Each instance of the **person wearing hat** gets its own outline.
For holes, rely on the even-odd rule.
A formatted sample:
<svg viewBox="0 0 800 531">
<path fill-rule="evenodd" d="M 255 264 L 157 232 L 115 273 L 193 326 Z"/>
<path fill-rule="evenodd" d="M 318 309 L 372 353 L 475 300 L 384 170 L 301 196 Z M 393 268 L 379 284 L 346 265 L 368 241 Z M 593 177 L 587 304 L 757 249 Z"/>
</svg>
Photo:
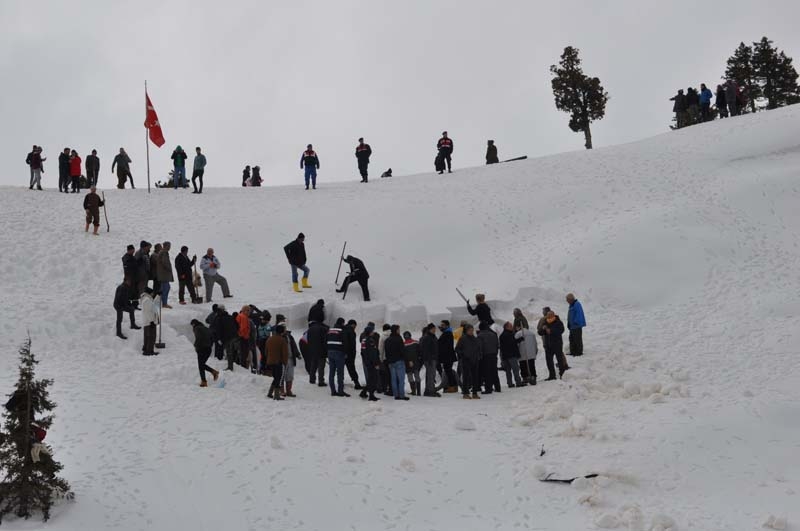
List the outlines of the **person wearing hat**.
<svg viewBox="0 0 800 531">
<path fill-rule="evenodd" d="M 89 192 L 85 196 L 83 204 L 86 216 L 85 232 L 88 232 L 90 224 L 94 226 L 93 235 L 98 235 L 98 231 L 100 223 L 99 219 L 99 208 L 104 205 L 104 202 L 96 192 L 96 187 L 92 185 Z"/>
<path fill-rule="evenodd" d="M 365 302 L 371 301 L 370 300 L 368 285 L 369 274 L 364 265 L 363 261 L 351 255 L 349 255 L 342 260 L 350 266 L 350 272 L 344 279 L 341 288 L 337 289 L 336 292 L 346 294 L 349 285 L 353 282 L 358 282 L 362 290 L 363 298 Z"/>
<path fill-rule="evenodd" d="M 360 336 L 360 347 L 363 367 L 366 380 L 366 388 L 361 391 L 360 397 L 372 401 L 376 401 L 381 400 L 374 395 L 378 389 L 379 371 L 381 364 L 380 356 L 378 348 L 379 334 L 375 332 L 375 323 L 369 322 Z"/>
<path fill-rule="evenodd" d="M 490 394 L 493 392 L 501 392 L 501 386 L 498 374 L 498 363 L 499 341 L 498 335 L 492 330 L 487 322 L 481 321 L 479 325 L 479 331 L 477 335 L 481 348 L 481 357 L 479 367 L 480 378 L 484 385 L 484 389 L 483 394 Z"/>
<path fill-rule="evenodd" d="M 442 136 L 437 143 L 437 149 L 440 157 L 446 164 L 448 173 L 452 173 L 451 166 L 451 158 L 453 151 L 453 142 L 451 138 L 449 138 L 447 131 L 443 131 Z M 443 169 L 440 169 L 439 174 L 443 174 Z"/>
<path fill-rule="evenodd" d="M 145 356 L 156 355 L 159 353 L 154 350 L 156 339 L 156 326 L 159 321 L 158 303 L 153 294 L 153 290 L 146 286 L 140 300 L 142 312 L 143 328 L 143 346 L 142 351 Z"/>
<path fill-rule="evenodd" d="M 191 180 L 194 189 L 193 193 L 202 193 L 203 187 L 203 180 L 204 170 L 207 162 L 205 155 L 201 154 L 201 149 L 198 145 L 196 148 L 196 155 L 193 162 L 193 172 Z M 198 177 L 199 179 L 199 191 L 196 183 Z"/>
<path fill-rule="evenodd" d="M 183 187 L 189 187 L 186 183 L 185 166 L 187 155 L 179 144 L 170 156 L 173 161 L 174 171 L 173 176 L 174 188 Z"/>
<path fill-rule="evenodd" d="M 354 384 L 354 389 L 358 390 L 362 390 L 355 364 L 357 343 L 357 322 L 351 318 L 342 329 L 342 334 L 345 356 L 346 354 L 345 364 L 348 374 Z"/>
<path fill-rule="evenodd" d="M 97 155 L 97 150 L 93 149 L 90 155 L 86 157 L 85 165 L 86 173 L 86 177 L 90 186 L 96 186 L 98 181 L 100 166 L 100 161 Z"/>
<path fill-rule="evenodd" d="M 313 148 L 312 144 L 308 144 L 306 149 L 301 156 L 300 163 L 301 169 L 304 169 L 305 189 L 308 190 L 310 182 L 313 189 L 316 189 L 316 185 L 317 171 L 320 167 L 319 159 Z"/>
<path fill-rule="evenodd" d="M 284 252 L 291 267 L 292 277 L 292 287 L 295 292 L 302 292 L 298 283 L 298 269 L 303 270 L 302 287 L 306 289 L 313 287 L 308 282 L 308 278 L 310 270 L 306 264 L 307 258 L 304 243 L 305 236 L 301 231 L 296 239 L 284 246 Z"/>
<path fill-rule="evenodd" d="M 208 366 L 207 362 L 211 355 L 212 349 L 212 345 L 211 334 L 208 328 L 196 319 L 192 319 L 190 323 L 192 327 L 195 336 L 194 345 L 197 354 L 198 366 L 201 378 L 200 387 L 207 387 L 206 372 L 211 372 L 214 381 L 218 380 L 219 375 L 218 371 Z"/>
<path fill-rule="evenodd" d="M 485 158 L 487 165 L 492 164 L 499 163 L 497 148 L 495 144 L 494 145 L 494 140 L 487 140 L 487 149 Z"/>
<path fill-rule="evenodd" d="M 362 179 L 361 183 L 368 183 L 368 170 L 369 160 L 372 153 L 370 145 L 365 143 L 363 138 L 358 138 L 359 143 L 355 150 L 355 155 L 357 159 L 358 169 Z"/>
</svg>

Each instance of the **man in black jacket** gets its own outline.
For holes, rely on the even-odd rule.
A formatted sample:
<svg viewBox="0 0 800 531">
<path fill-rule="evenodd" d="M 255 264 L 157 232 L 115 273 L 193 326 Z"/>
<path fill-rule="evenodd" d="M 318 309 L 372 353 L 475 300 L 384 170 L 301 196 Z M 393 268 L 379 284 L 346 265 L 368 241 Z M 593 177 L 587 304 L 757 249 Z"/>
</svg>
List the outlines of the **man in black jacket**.
<svg viewBox="0 0 800 531">
<path fill-rule="evenodd" d="M 87 156 L 85 163 L 86 175 L 88 182 L 89 186 L 96 186 L 98 180 L 100 165 L 99 157 L 97 155 L 97 151 L 93 149 L 91 155 Z"/>
<path fill-rule="evenodd" d="M 422 360 L 425 370 L 425 385 L 424 396 L 429 397 L 440 397 L 441 395 L 436 392 L 435 381 L 436 368 L 439 363 L 439 353 L 438 342 L 435 333 L 436 328 L 434 324 L 430 323 L 425 327 L 423 335 L 419 343 Z"/>
<path fill-rule="evenodd" d="M 59 191 L 67 193 L 70 180 L 70 148 L 64 148 L 64 151 L 58 156 L 59 170 Z"/>
<path fill-rule="evenodd" d="M 489 326 L 486 322 L 481 322 L 479 326 L 479 332 L 477 336 L 481 346 L 482 357 L 479 369 L 484 386 L 484 390 L 483 394 L 490 394 L 494 391 L 501 392 L 501 388 L 498 373 L 498 362 L 499 340 L 498 336 Z"/>
<path fill-rule="evenodd" d="M 458 381 L 452 367 L 456 360 L 454 337 L 449 320 L 442 320 L 439 326 L 441 334 L 438 340 L 438 370 L 443 379 L 446 383 L 444 385 L 444 393 L 454 393 L 458 392 Z"/>
<path fill-rule="evenodd" d="M 451 156 L 453 152 L 453 143 L 452 139 L 448 137 L 447 131 L 443 131 L 442 136 L 437 143 L 438 156 L 441 158 L 443 165 L 446 163 L 448 173 L 452 173 L 451 168 Z M 442 169 L 437 173 L 442 174 L 444 170 L 442 165 Z"/>
<path fill-rule="evenodd" d="M 492 164 L 499 163 L 497 148 L 495 144 L 494 145 L 494 140 L 487 140 L 487 146 L 486 157 L 485 155 L 487 165 Z"/>
<path fill-rule="evenodd" d="M 469 314 L 474 316 L 477 315 L 479 323 L 485 323 L 490 326 L 495 323 L 491 315 L 491 309 L 485 301 L 485 294 L 476 294 L 477 306 L 473 309 L 468 301 L 467 303 L 467 307 Z"/>
<path fill-rule="evenodd" d="M 344 352 L 346 357 L 345 364 L 348 374 L 354 384 L 354 389 L 358 390 L 362 390 L 355 364 L 357 345 L 357 322 L 351 318 L 342 329 L 342 340 L 344 347 Z"/>
<path fill-rule="evenodd" d="M 128 339 L 121 333 L 121 325 L 123 317 L 123 312 L 129 313 L 130 317 L 130 328 L 137 330 L 141 328 L 135 322 L 134 308 L 130 300 L 130 292 L 132 284 L 132 280 L 126 277 L 124 281 L 116 289 L 113 305 L 116 312 L 116 336 L 122 339 Z"/>
<path fill-rule="evenodd" d="M 363 263 L 360 259 L 350 255 L 342 260 L 350 266 L 350 273 L 345 277 L 341 288 L 336 290 L 337 292 L 346 294 L 349 284 L 355 281 L 361 286 L 364 301 L 370 301 L 368 285 L 369 274 Z"/>
<path fill-rule="evenodd" d="M 222 342 L 226 354 L 227 364 L 226 370 L 233 371 L 234 360 L 238 360 L 240 339 L 238 335 L 238 326 L 233 316 L 227 312 L 224 305 L 217 305 L 218 316 L 214 321 L 215 329 L 215 337 Z"/>
<path fill-rule="evenodd" d="M 315 304 L 311 306 L 308 315 L 308 322 L 310 326 L 313 322 L 324 324 L 325 320 L 324 299 L 319 299 Z"/>
<path fill-rule="evenodd" d="M 307 358 L 309 365 L 309 382 L 312 384 L 316 383 L 318 378 L 318 387 L 325 387 L 326 385 L 324 378 L 327 355 L 327 337 L 328 327 L 320 321 L 312 322 L 307 332 L 308 353 Z"/>
<path fill-rule="evenodd" d="M 372 153 L 370 145 L 365 143 L 363 138 L 358 138 L 359 143 L 355 150 L 355 155 L 357 159 L 359 172 L 362 178 L 361 182 L 364 183 L 368 182 L 368 170 L 369 160 Z"/>
<path fill-rule="evenodd" d="M 198 303 L 202 302 L 197 297 L 193 281 L 193 267 L 196 262 L 196 254 L 191 259 L 188 259 L 188 246 L 182 246 L 180 252 L 175 259 L 175 268 L 179 282 L 179 302 L 182 306 L 186 304 L 184 297 L 185 289 L 188 289 L 192 303 Z"/>
<path fill-rule="evenodd" d="M 218 371 L 208 366 L 207 362 L 211 354 L 211 333 L 204 325 L 194 318 L 191 323 L 195 337 L 194 345 L 197 355 L 198 366 L 201 378 L 200 387 L 207 387 L 206 372 L 211 373 L 215 382 L 219 376 Z"/>
<path fill-rule="evenodd" d="M 298 282 L 298 269 L 303 270 L 302 287 L 307 289 L 313 287 L 308 284 L 308 277 L 310 270 L 306 264 L 307 258 L 304 243 L 305 237 L 303 233 L 299 233 L 296 239 L 285 246 L 284 251 L 291 267 L 292 275 L 292 284 L 294 292 L 301 292 Z"/>
</svg>

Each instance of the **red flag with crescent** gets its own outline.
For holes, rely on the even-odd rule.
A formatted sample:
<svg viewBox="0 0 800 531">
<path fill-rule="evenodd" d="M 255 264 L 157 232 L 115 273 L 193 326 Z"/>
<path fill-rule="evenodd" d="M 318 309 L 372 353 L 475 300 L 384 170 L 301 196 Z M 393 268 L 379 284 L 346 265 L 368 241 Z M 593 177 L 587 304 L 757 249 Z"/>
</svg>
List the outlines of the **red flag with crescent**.
<svg viewBox="0 0 800 531">
<path fill-rule="evenodd" d="M 149 139 L 158 147 L 164 146 L 165 141 L 158 117 L 149 96 L 146 91 L 146 117 L 144 125 L 149 131 Z"/>
</svg>

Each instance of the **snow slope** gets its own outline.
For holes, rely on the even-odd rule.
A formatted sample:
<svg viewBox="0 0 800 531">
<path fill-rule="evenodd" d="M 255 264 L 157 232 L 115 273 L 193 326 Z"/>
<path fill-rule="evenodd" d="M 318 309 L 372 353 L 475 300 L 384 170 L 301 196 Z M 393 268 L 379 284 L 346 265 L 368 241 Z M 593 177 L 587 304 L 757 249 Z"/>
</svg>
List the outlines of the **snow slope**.
<svg viewBox="0 0 800 531">
<path fill-rule="evenodd" d="M 168 190 L 107 191 L 112 232 L 95 237 L 82 233 L 81 197 L 57 194 L 48 173 L 45 193 L 6 187 L 0 197 L 3 284 L 1 390 L 9 390 L 15 378 L 16 348 L 30 330 L 41 376 L 55 377 L 52 395 L 59 405 L 55 427 L 48 437 L 76 493 L 76 502 L 60 506 L 50 522 L 7 522 L 10 529 L 533 529 L 658 529 L 757 530 L 770 516 L 787 517 L 790 529 L 799 527 L 798 318 L 800 106 L 690 128 L 629 145 L 454 172 L 329 185 L 307 192 L 300 187 L 207 190 L 202 196 Z M 474 403 L 453 397 L 367 404 L 356 398 L 332 400 L 325 389 L 309 386 L 299 368 L 296 399 L 278 404 L 266 400 L 267 380 L 238 371 L 226 378 L 226 388 L 200 389 L 193 350 L 186 336 L 190 319 L 205 316 L 209 305 L 165 309 L 164 352 L 154 359 L 140 356 L 140 335 L 123 343 L 114 337 L 111 303 L 125 246 L 143 239 L 185 244 L 200 256 L 208 245 L 215 248 L 235 296 L 228 308 L 250 303 L 291 316 L 291 326 L 300 332 L 309 303 L 325 297 L 331 316 L 399 323 L 415 331 L 426 321 L 465 316 L 455 289 L 486 292 L 496 316 L 509 320 L 513 306 L 522 307 L 533 323 L 544 304 L 566 315 L 565 292 L 574 291 L 587 310 L 586 353 L 563 380 L 496 394 Z M 370 269 L 373 303 L 362 303 L 357 286 L 343 303 L 332 290 L 342 241 Z M 292 294 L 282 245 L 305 232 L 313 289 Z M 545 471 L 564 478 L 596 472 L 602 477 L 565 487 L 536 480 Z M 537 362 L 540 377 L 546 373 L 543 356 Z"/>
</svg>

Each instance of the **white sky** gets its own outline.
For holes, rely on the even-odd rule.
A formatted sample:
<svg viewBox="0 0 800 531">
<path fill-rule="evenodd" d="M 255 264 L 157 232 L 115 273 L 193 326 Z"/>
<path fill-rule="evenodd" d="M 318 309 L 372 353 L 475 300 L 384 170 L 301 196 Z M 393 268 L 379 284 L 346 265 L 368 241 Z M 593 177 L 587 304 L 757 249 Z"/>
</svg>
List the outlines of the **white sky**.
<svg viewBox="0 0 800 531">
<path fill-rule="evenodd" d="M 189 153 L 199 144 L 208 157 L 206 185 L 239 185 L 244 164 L 260 165 L 267 184 L 302 183 L 299 158 L 307 143 L 313 143 L 322 161 L 319 182 L 359 179 L 353 151 L 360 135 L 373 147 L 371 179 L 390 166 L 396 175 L 432 171 L 436 140 L 447 129 L 455 142 L 454 168 L 482 164 L 487 138 L 495 139 L 501 159 L 582 149 L 583 137 L 568 130 L 568 116 L 554 110 L 549 69 L 567 44 L 580 47 L 586 74 L 600 77 L 611 96 L 605 119 L 593 126 L 595 147 L 630 141 L 666 131 L 672 114 L 669 98 L 677 87 L 718 83 L 727 59 L 741 40 L 750 43 L 765 35 L 800 62 L 799 1 L 774 0 L 757 10 L 752 2 L 624 1 L 495 1 L 453 0 L 227 1 L 45 1 L 1 0 L 0 5 L 0 64 L 3 92 L 0 102 L 0 158 L 9 162 L 0 176 L 0 184 L 27 184 L 29 175 L 24 160 L 32 144 L 43 145 L 47 158 L 44 186 L 55 187 L 57 153 L 67 145 L 84 156 L 95 147 L 101 158 L 101 186 L 112 186 L 111 159 L 122 145 L 133 158 L 132 171 L 138 187 L 145 186 L 144 79 L 162 124 L 167 145 L 151 149 L 152 181 L 163 178 L 172 166 L 168 156 L 178 143 Z"/>
</svg>

